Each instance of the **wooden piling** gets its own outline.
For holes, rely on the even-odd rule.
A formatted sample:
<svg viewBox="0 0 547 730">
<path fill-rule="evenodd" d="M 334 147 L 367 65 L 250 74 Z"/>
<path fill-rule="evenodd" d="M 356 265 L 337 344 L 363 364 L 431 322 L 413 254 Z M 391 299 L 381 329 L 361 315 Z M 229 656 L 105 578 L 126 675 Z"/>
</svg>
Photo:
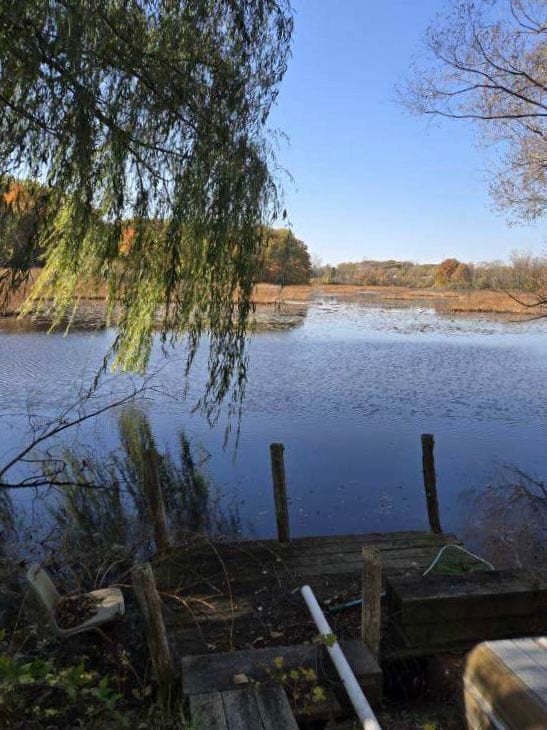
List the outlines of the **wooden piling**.
<svg viewBox="0 0 547 730">
<path fill-rule="evenodd" d="M 287 544 L 290 540 L 289 519 L 287 497 L 286 479 L 284 461 L 284 447 L 282 443 L 272 443 L 270 447 L 271 465 L 276 515 L 278 542 Z"/>
<path fill-rule="evenodd" d="M 171 540 L 167 524 L 167 520 L 160 479 L 156 452 L 152 449 L 148 449 L 143 451 L 143 481 L 153 526 L 155 544 L 158 551 L 162 551 L 171 546 Z"/>
<path fill-rule="evenodd" d="M 361 638 L 365 643 L 374 658 L 378 660 L 380 647 L 381 631 L 381 605 L 382 573 L 381 552 L 376 548 L 362 548 L 362 599 L 361 622 Z"/>
<path fill-rule="evenodd" d="M 156 586 L 153 570 L 149 562 L 136 564 L 131 571 L 133 589 L 143 615 L 145 623 L 145 634 L 154 672 L 162 699 L 168 699 L 170 689 L 174 676 L 174 670 L 162 614 L 161 601 Z"/>
<path fill-rule="evenodd" d="M 438 534 L 442 533 L 439 511 L 439 507 L 437 493 L 436 478 L 434 456 L 434 438 L 432 434 L 422 434 L 421 438 L 422 446 L 422 457 L 424 485 L 426 496 L 429 523 L 432 532 Z"/>
</svg>

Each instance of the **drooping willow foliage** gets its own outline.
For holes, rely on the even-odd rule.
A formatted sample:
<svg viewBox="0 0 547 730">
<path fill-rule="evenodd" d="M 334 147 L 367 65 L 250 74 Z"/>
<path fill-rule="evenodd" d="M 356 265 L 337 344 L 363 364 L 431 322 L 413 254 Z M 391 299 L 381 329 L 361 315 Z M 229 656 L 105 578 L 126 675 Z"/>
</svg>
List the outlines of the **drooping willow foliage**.
<svg viewBox="0 0 547 730">
<path fill-rule="evenodd" d="M 287 65 L 292 32 L 290 0 L 6 0 L 0 4 L 0 171 L 4 204 L 28 218 L 29 207 L 18 181 L 31 179 L 47 189 L 47 201 L 33 217 L 23 250 L 4 233 L 0 241 L 0 258 L 10 274 L 5 280 L 14 287 L 24 279 L 38 251 L 45 263 L 33 292 L 33 308 L 49 302 L 58 321 L 77 300 L 78 291 L 97 285 L 106 286 L 109 316 L 116 318 L 117 336 L 112 356 L 120 368 L 143 369 L 147 363 L 155 324 L 167 342 L 187 337 L 190 367 L 202 335 L 209 334 L 209 380 L 204 402 L 209 410 L 228 395 L 236 401 L 242 396 L 246 368 L 245 343 L 251 295 L 263 248 L 263 227 L 276 219 L 280 208 L 270 134 L 266 123 Z"/>
</svg>

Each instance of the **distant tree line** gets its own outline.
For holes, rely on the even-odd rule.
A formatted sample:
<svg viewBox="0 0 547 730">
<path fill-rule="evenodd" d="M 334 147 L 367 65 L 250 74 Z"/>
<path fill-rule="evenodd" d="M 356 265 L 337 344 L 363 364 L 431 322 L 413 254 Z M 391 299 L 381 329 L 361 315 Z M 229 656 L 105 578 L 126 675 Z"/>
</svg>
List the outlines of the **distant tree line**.
<svg viewBox="0 0 547 730">
<path fill-rule="evenodd" d="M 514 252 L 509 263 L 498 261 L 473 264 L 461 262 L 454 258 L 447 259 L 438 264 L 422 264 L 396 260 L 378 261 L 364 260 L 360 262 L 344 262 L 335 266 L 323 265 L 319 262 L 314 265 L 312 274 L 315 281 L 322 283 L 375 286 L 398 286 L 416 288 L 489 289 L 507 289 L 537 293 L 545 290 L 547 282 L 547 258 Z"/>
</svg>

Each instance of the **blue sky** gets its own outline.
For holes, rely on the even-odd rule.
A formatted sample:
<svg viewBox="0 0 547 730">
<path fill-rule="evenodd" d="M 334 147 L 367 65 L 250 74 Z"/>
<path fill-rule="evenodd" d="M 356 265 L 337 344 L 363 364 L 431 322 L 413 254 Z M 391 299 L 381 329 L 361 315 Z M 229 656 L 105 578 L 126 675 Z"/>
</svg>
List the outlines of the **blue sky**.
<svg viewBox="0 0 547 730">
<path fill-rule="evenodd" d="M 418 261 L 438 261 L 453 255 L 466 262 L 505 258 L 515 249 L 544 253 L 547 235 L 544 223 L 528 226 L 508 227 L 505 215 L 495 211 L 487 189 L 489 153 L 475 144 L 472 128 L 461 122 L 428 120 L 410 115 L 396 100 L 395 85 L 405 80 L 413 56 L 421 52 L 421 40 L 429 22 L 443 6 L 442 0 L 388 0 L 380 4 L 365 0 L 294 0 L 296 20 L 293 54 L 271 122 L 287 134 L 290 142 L 281 142 L 277 159 L 292 174 L 294 181 L 285 180 L 286 204 L 295 234 L 307 243 L 311 251 L 330 263 L 348 260 L 397 258 Z"/>
</svg>

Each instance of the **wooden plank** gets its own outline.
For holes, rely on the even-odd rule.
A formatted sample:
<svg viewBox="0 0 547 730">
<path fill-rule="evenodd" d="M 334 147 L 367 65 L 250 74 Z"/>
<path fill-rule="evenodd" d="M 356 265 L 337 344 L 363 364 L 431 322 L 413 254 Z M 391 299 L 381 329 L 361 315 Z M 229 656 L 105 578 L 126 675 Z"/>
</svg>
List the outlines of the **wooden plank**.
<svg viewBox="0 0 547 730">
<path fill-rule="evenodd" d="M 522 616 L 505 616 L 491 617 L 486 620 L 482 618 L 474 620 L 467 619 L 460 621 L 443 621 L 433 624 L 413 624 L 401 628 L 407 647 L 428 647 L 432 648 L 439 645 L 448 645 L 452 643 L 472 641 L 477 642 L 527 636 L 545 633 L 547 617 L 534 615 L 524 615 Z"/>
<path fill-rule="evenodd" d="M 519 648 L 527 654 L 532 662 L 546 672 L 547 672 L 547 642 L 542 645 L 541 638 L 524 637 L 512 641 L 519 646 Z M 546 682 L 546 690 L 547 688 L 547 680 Z"/>
<path fill-rule="evenodd" d="M 391 614 L 402 627 L 454 620 L 460 621 L 494 617 L 547 614 L 547 574 L 522 571 L 492 571 L 455 576 L 413 576 L 387 579 L 387 600 Z"/>
<path fill-rule="evenodd" d="M 226 719 L 222 697 L 220 692 L 214 692 L 212 693 L 194 695 L 190 697 L 189 701 L 191 718 L 196 727 L 203 728 L 210 730 L 228 730 L 228 725 Z"/>
<path fill-rule="evenodd" d="M 537 695 L 529 690 L 518 674 L 512 671 L 500 657 L 495 649 L 497 642 L 489 642 L 478 645 L 468 656 L 464 673 L 464 687 L 466 702 L 468 697 L 474 698 L 480 707 L 474 711 L 478 718 L 495 715 L 507 728 L 519 729 L 524 728 L 541 728 L 547 726 L 547 716 L 545 704 L 539 701 Z"/>
<path fill-rule="evenodd" d="M 523 591 L 543 590 L 547 589 L 547 571 L 529 571 L 518 569 L 520 570 L 507 570 L 489 571 L 459 575 L 428 575 L 422 580 L 411 579 L 398 581 L 398 585 L 405 591 L 405 600 L 418 600 L 433 597 L 450 598 L 455 595 L 459 596 L 464 590 L 467 594 L 476 596 L 485 595 L 491 596 L 497 593 L 505 593 L 509 589 Z"/>
<path fill-rule="evenodd" d="M 255 689 L 255 694 L 260 717 L 265 730 L 298 730 L 298 726 L 295 719 L 285 692 L 280 686 L 266 686 Z"/>
<path fill-rule="evenodd" d="M 183 691 L 184 695 L 203 694 L 235 688 L 233 678 L 235 674 L 244 674 L 254 682 L 265 682 L 271 679 L 271 673 L 276 657 L 283 657 L 283 666 L 287 671 L 300 667 L 312 668 L 319 676 L 330 671 L 328 654 L 324 646 L 317 644 L 268 647 L 261 649 L 182 657 Z M 379 686 L 381 694 L 382 673 L 376 662 L 361 641 L 352 640 L 339 642 L 359 682 L 364 688 Z"/>
<path fill-rule="evenodd" d="M 228 730 L 249 730 L 252 728 L 258 730 L 263 730 L 264 726 L 261 720 L 256 699 L 255 693 L 252 688 L 247 688 L 243 690 L 228 690 L 222 692 L 222 699 L 228 727 Z"/>
<path fill-rule="evenodd" d="M 356 545 L 343 552 L 315 553 L 311 551 L 300 551 L 280 559 L 265 550 L 250 555 L 246 552 L 232 554 L 219 550 L 218 555 L 204 555 L 197 552 L 189 554 L 186 560 L 171 563 L 168 568 L 159 565 L 156 569 L 157 579 L 172 581 L 184 575 L 186 584 L 191 584 L 193 575 L 197 577 L 223 575 L 225 568 L 232 577 L 264 574 L 264 570 L 278 575 L 287 572 L 303 572 L 309 566 L 339 566 L 343 570 L 360 562 L 361 550 L 367 544 Z M 425 562 L 429 563 L 437 555 L 438 547 L 425 545 L 396 547 L 392 546 L 388 549 L 379 544 L 378 547 L 387 566 L 405 562 L 410 565 L 415 559 L 421 564 Z"/>
<path fill-rule="evenodd" d="M 538 698 L 544 705 L 547 713 L 547 651 L 531 647 L 534 643 L 530 638 L 505 640 L 488 643 L 488 648 L 500 658 L 511 672 L 517 675 L 530 691 L 536 694 Z"/>
<path fill-rule="evenodd" d="M 228 560 L 231 555 L 240 559 L 243 553 L 259 562 L 265 560 L 278 561 L 290 560 L 301 555 L 337 552 L 343 553 L 355 551 L 358 555 L 362 547 L 369 545 L 378 546 L 383 550 L 400 549 L 411 549 L 417 547 L 441 548 L 444 544 L 462 544 L 454 535 L 435 535 L 425 532 L 367 533 L 350 535 L 296 538 L 288 545 L 284 546 L 273 540 L 253 541 L 243 541 L 236 543 L 217 543 L 213 548 L 208 541 L 198 541 L 192 545 L 175 548 L 169 555 L 159 556 L 154 560 L 155 566 L 159 572 L 179 563 L 181 567 L 197 558 L 206 563 L 206 555 L 211 560 L 218 562 L 218 553 L 224 560 Z"/>
</svg>

